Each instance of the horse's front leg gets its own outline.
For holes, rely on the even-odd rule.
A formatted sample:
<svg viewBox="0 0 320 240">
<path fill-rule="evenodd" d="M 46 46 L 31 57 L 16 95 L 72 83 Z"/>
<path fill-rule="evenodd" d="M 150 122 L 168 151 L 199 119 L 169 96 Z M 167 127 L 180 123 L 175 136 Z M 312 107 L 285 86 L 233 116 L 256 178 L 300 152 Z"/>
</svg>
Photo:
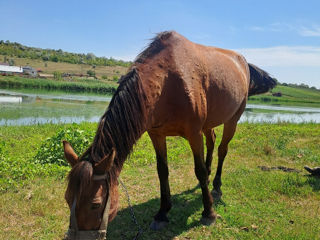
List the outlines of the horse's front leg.
<svg viewBox="0 0 320 240">
<path fill-rule="evenodd" d="M 199 181 L 201 187 L 202 193 L 203 203 L 204 209 L 202 213 L 201 223 L 206 225 L 210 225 L 214 223 L 216 219 L 216 215 L 212 208 L 213 203 L 213 199 L 209 191 L 208 184 L 208 174 L 204 160 L 204 154 L 203 137 L 201 132 L 195 134 L 188 139 L 194 156 L 195 173 L 197 178 Z"/>
<path fill-rule="evenodd" d="M 158 212 L 154 217 L 154 221 L 151 223 L 150 228 L 154 230 L 159 230 L 163 228 L 167 225 L 169 221 L 167 217 L 167 214 L 171 208 L 171 199 L 169 183 L 168 179 L 169 173 L 167 163 L 166 137 L 153 134 L 149 133 L 149 135 L 152 141 L 153 145 L 155 149 L 157 161 L 157 169 L 160 182 L 161 202 L 160 208 Z"/>
</svg>

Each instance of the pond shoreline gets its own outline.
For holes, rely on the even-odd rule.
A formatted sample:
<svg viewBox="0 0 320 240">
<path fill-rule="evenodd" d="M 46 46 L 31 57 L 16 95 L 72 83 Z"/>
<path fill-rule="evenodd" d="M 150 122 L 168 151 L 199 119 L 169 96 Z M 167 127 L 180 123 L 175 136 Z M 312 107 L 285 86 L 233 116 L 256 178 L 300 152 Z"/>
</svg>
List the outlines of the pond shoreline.
<svg viewBox="0 0 320 240">
<path fill-rule="evenodd" d="M 0 108 L 1 112 L 0 125 L 30 125 L 50 123 L 54 124 L 90 122 L 98 122 L 100 118 L 107 108 L 112 96 L 107 94 L 78 93 L 59 91 L 33 90 L 14 90 L 0 89 Z M 278 105 L 252 104 L 249 102 L 246 107 L 246 109 L 239 122 L 245 122 L 254 123 L 256 122 L 277 124 L 283 122 L 301 123 L 308 122 L 320 123 L 320 108 Z"/>
</svg>

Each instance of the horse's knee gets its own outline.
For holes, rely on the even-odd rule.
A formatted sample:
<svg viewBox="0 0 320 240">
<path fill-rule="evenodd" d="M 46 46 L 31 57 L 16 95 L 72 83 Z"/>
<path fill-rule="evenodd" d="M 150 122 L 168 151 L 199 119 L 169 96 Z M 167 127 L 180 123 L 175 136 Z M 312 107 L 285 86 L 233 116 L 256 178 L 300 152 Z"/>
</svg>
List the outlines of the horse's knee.
<svg viewBox="0 0 320 240">
<path fill-rule="evenodd" d="M 157 170 L 160 178 L 162 178 L 167 179 L 169 175 L 169 170 L 167 164 L 166 164 L 162 162 L 158 162 L 157 166 Z"/>
<path fill-rule="evenodd" d="M 208 174 L 207 169 L 201 166 L 196 166 L 195 169 L 195 174 L 197 178 L 200 183 L 201 187 L 202 187 L 208 184 Z"/>
<path fill-rule="evenodd" d="M 221 143 L 218 148 L 218 155 L 219 161 L 222 159 L 224 159 L 228 151 L 228 146 L 227 144 L 223 144 Z"/>
</svg>

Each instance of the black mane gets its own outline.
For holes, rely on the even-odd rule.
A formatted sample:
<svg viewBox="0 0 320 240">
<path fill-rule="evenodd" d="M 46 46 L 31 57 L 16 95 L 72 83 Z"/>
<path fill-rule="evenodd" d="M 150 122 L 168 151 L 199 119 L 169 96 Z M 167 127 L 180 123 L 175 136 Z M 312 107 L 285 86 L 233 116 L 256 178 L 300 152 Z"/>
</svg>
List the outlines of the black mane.
<svg viewBox="0 0 320 240">
<path fill-rule="evenodd" d="M 91 162 L 96 163 L 100 161 L 103 157 L 110 153 L 110 152 L 113 147 L 116 151 L 116 158 L 114 164 L 120 166 L 131 151 L 133 146 L 145 130 L 146 108 L 146 102 L 145 95 L 143 90 L 138 72 L 136 68 L 132 68 L 121 80 L 120 84 L 115 93 L 111 101 L 107 110 L 101 118 L 92 146 L 88 149 L 89 159 Z"/>
<path fill-rule="evenodd" d="M 135 60 L 135 62 L 140 63 L 144 63 L 147 58 L 151 58 L 155 55 L 160 52 L 165 48 L 164 41 L 170 37 L 175 32 L 171 31 L 166 31 L 158 33 L 153 39 L 152 38 L 150 44 L 139 54 Z"/>
</svg>

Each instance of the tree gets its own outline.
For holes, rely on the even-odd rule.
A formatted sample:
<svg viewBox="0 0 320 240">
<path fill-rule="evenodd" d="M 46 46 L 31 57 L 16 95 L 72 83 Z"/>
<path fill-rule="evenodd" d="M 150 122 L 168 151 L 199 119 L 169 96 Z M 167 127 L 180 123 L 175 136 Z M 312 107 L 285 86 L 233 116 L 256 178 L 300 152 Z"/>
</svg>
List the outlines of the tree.
<svg viewBox="0 0 320 240">
<path fill-rule="evenodd" d="M 50 56 L 50 60 L 54 62 L 58 62 L 58 58 L 55 54 L 54 56 Z"/>
<path fill-rule="evenodd" d="M 15 61 L 13 59 L 9 59 L 8 63 L 9 63 L 10 66 L 14 66 L 15 65 Z"/>
<path fill-rule="evenodd" d="M 92 70 L 88 70 L 87 73 L 90 77 L 95 77 L 95 72 Z"/>
<path fill-rule="evenodd" d="M 89 60 L 95 60 L 96 56 L 92 53 L 88 53 L 86 56 L 86 59 Z"/>
</svg>

